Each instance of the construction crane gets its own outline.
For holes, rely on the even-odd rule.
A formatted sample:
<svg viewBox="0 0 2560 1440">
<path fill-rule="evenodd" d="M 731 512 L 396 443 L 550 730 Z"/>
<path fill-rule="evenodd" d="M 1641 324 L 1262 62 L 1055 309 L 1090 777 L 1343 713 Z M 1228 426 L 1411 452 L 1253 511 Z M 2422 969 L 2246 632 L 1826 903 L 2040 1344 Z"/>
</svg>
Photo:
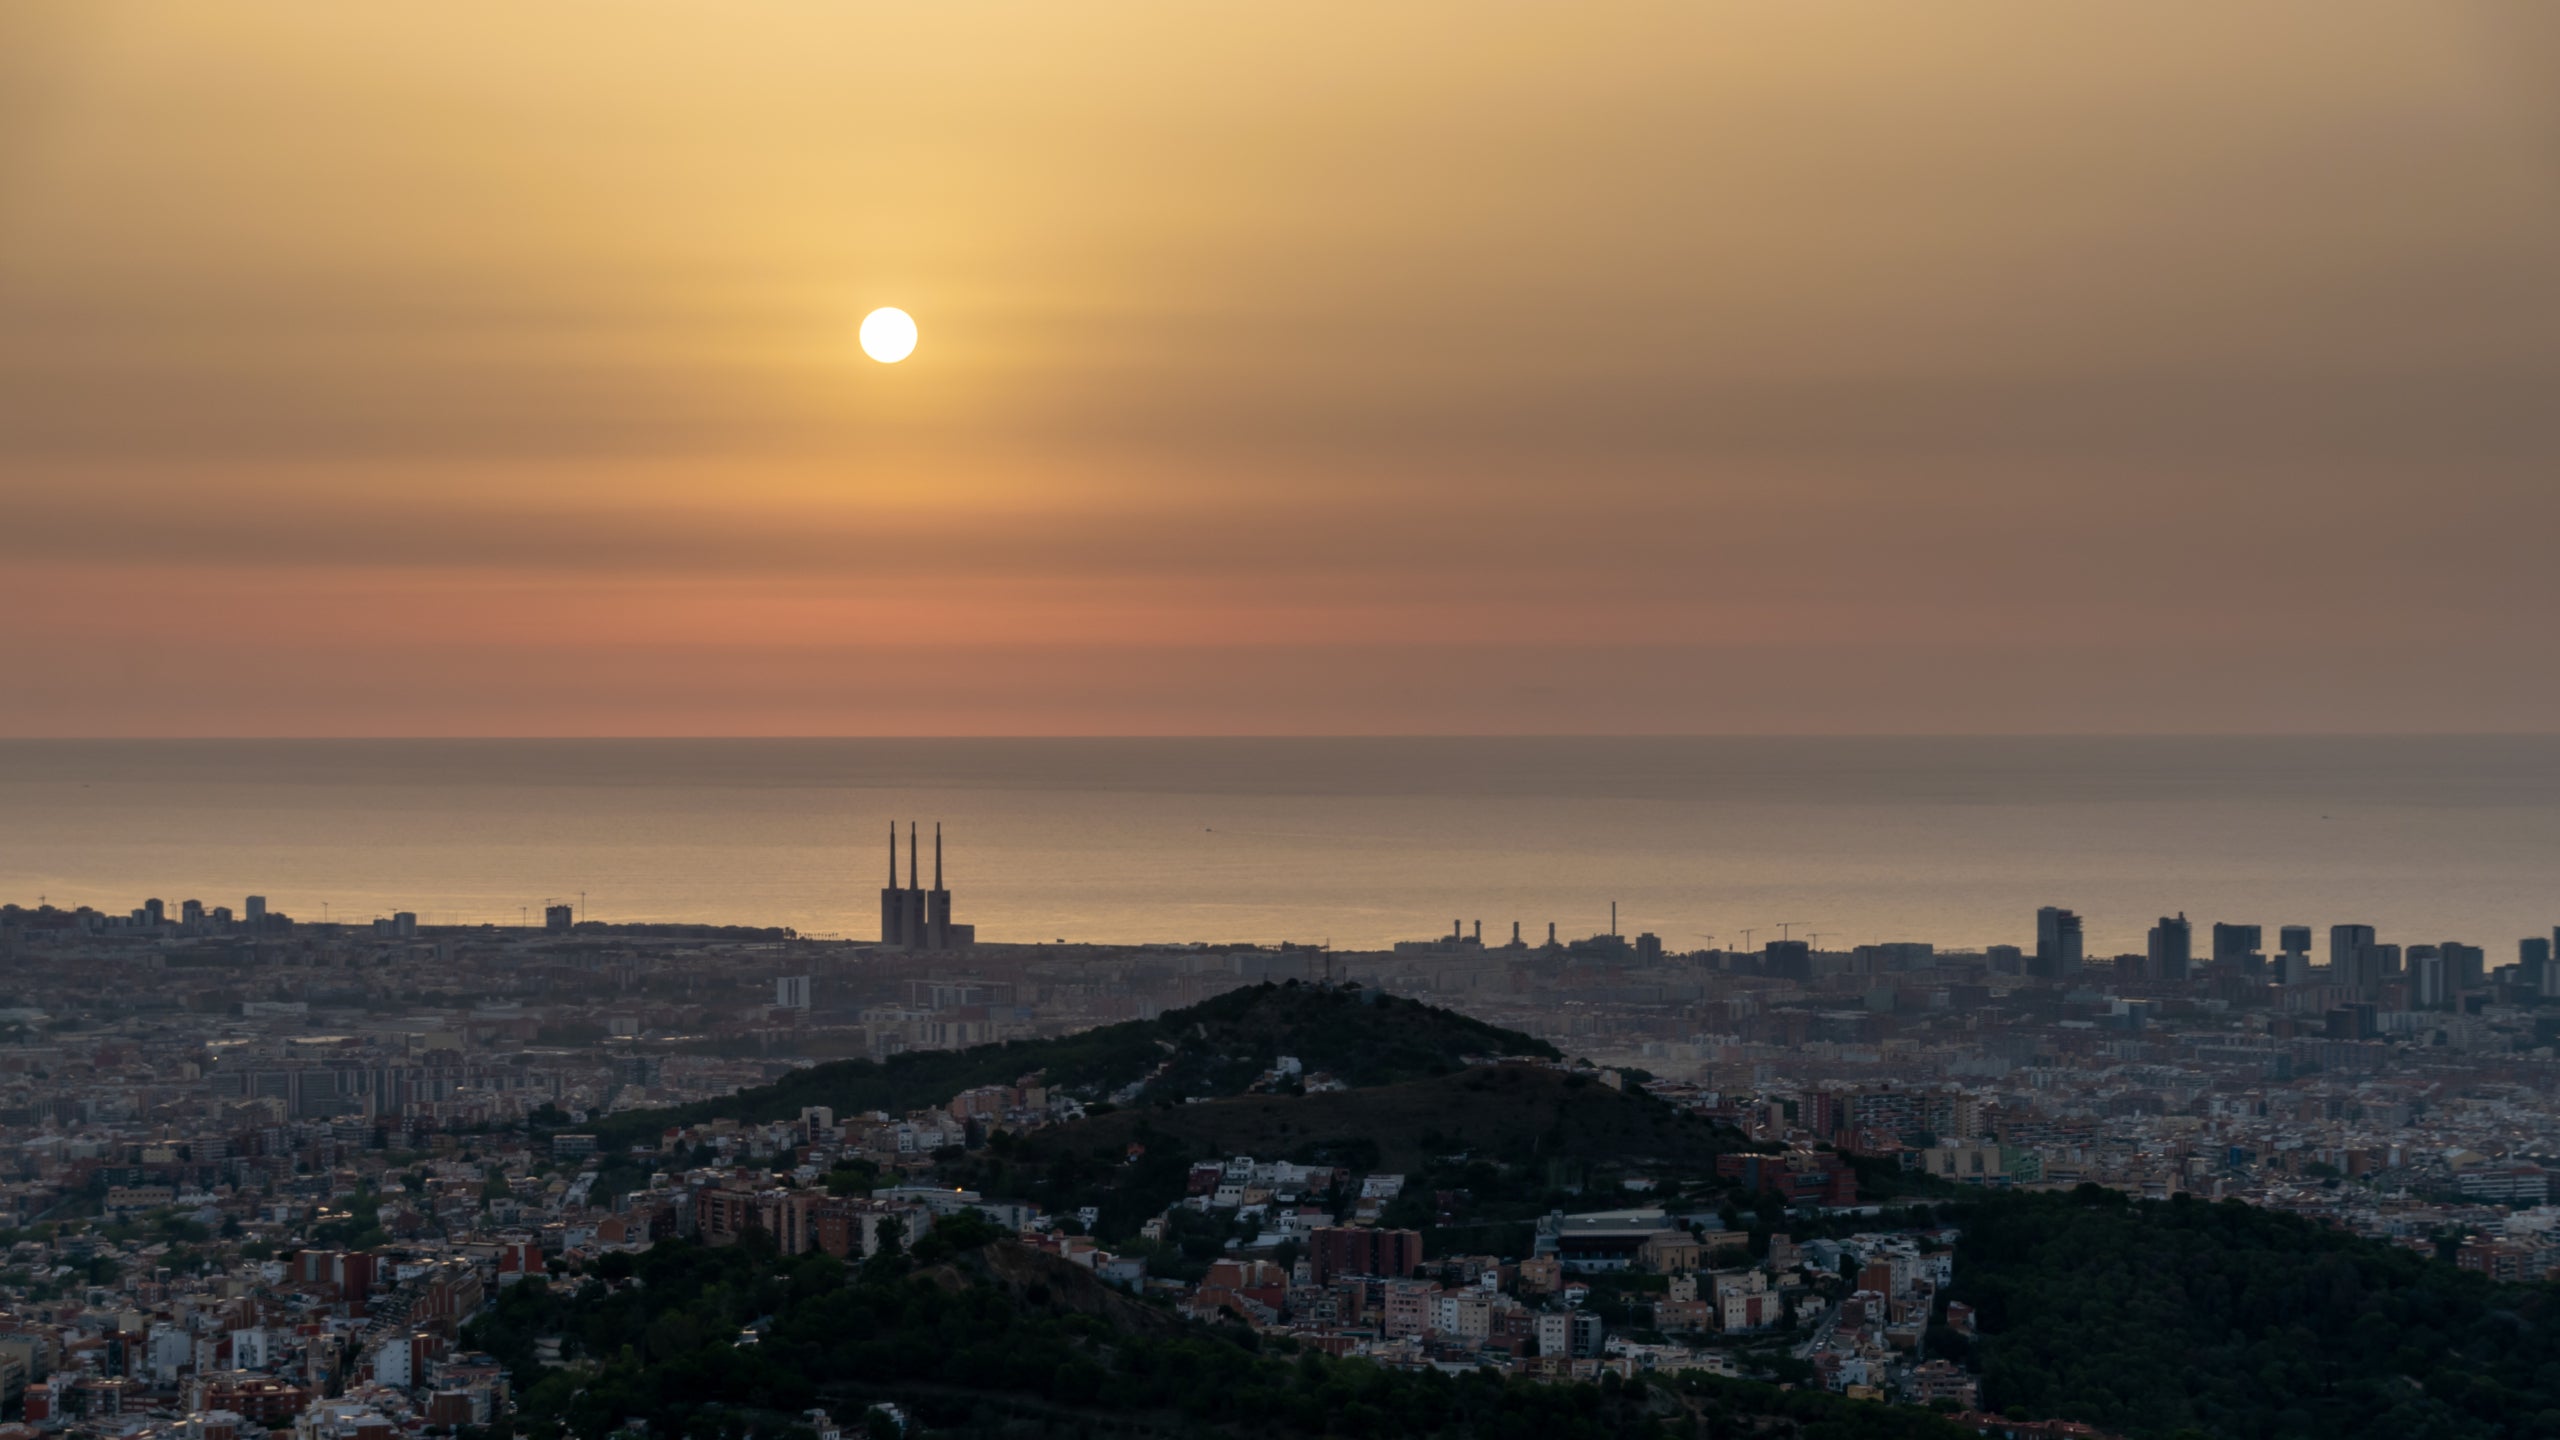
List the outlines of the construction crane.
<svg viewBox="0 0 2560 1440">
<path fill-rule="evenodd" d="M 1776 928 L 1781 930 L 1782 942 L 1791 939 L 1789 932 L 1791 928 L 1807 925 L 1814 922 L 1794 921 L 1796 922 L 1773 922 Z"/>
</svg>

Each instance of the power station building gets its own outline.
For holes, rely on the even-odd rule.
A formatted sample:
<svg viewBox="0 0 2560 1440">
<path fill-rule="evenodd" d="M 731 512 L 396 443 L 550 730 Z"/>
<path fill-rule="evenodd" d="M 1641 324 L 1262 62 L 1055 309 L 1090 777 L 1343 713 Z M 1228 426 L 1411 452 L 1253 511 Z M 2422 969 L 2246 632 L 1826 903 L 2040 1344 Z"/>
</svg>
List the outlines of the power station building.
<svg viewBox="0 0 2560 1440">
<path fill-rule="evenodd" d="M 975 942 L 974 925 L 953 924 L 951 894 L 944 886 L 942 875 L 942 837 L 937 822 L 934 885 L 929 891 L 922 888 L 917 826 L 911 821 L 908 884 L 903 890 L 899 884 L 894 820 L 889 827 L 889 883 L 880 893 L 880 944 L 914 950 L 945 950 L 972 946 Z"/>
</svg>

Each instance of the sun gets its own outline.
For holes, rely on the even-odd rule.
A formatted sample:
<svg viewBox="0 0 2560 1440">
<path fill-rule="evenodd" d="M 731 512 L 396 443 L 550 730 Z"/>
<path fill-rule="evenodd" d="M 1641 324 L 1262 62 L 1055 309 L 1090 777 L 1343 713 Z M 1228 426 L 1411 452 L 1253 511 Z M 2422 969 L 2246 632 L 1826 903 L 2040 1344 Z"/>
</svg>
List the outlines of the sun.
<svg viewBox="0 0 2560 1440">
<path fill-rule="evenodd" d="M 861 323 L 859 337 L 861 348 L 871 359 L 886 364 L 894 364 L 907 358 L 914 350 L 918 337 L 916 322 L 906 311 L 893 307 L 884 307 L 870 312 Z"/>
</svg>

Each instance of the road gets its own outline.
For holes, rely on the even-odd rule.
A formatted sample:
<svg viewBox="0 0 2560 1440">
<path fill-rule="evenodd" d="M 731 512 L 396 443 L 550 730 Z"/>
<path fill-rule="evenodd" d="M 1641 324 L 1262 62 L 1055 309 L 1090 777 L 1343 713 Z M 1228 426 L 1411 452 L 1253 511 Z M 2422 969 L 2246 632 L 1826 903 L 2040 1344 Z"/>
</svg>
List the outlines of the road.
<svg viewBox="0 0 2560 1440">
<path fill-rule="evenodd" d="M 1826 1307 L 1811 1336 L 1792 1351 L 1796 1359 L 1808 1359 L 1823 1347 L 1836 1326 L 1840 1310 L 1840 1302 L 1834 1301 Z"/>
</svg>

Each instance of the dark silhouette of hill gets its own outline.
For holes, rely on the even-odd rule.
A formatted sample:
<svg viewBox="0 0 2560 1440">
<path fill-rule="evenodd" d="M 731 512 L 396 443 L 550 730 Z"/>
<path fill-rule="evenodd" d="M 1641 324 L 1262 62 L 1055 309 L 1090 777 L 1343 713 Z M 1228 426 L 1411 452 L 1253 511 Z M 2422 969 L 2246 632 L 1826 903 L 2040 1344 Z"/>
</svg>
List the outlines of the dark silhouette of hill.
<svg viewBox="0 0 2560 1440">
<path fill-rule="evenodd" d="M 1434 1006 L 1369 989 L 1291 983 L 1249 986 L 1149 1020 L 1104 1026 L 1069 1036 L 822 1064 L 719 1100 L 609 1117 L 589 1127 L 611 1148 L 654 1138 L 663 1128 L 726 1117 L 749 1121 L 794 1118 L 804 1107 L 824 1106 L 843 1114 L 877 1110 L 894 1114 L 944 1103 L 965 1090 L 1038 1076 L 1041 1082 L 1089 1099 L 1116 1097 L 1133 1104 L 1242 1094 L 1285 1056 L 1296 1057 L 1308 1073 L 1328 1073 L 1355 1087 L 1387 1085 L 1455 1072 L 1472 1055 L 1559 1055 L 1548 1043 Z"/>
<path fill-rule="evenodd" d="M 1926 1410 L 1692 1373 L 1566 1385 L 1339 1360 L 1231 1327 L 1202 1326 L 1108 1291 L 1073 1265 L 1029 1253 L 983 1224 L 953 1219 L 904 1254 L 881 1256 L 852 1269 L 824 1253 L 780 1256 L 760 1237 L 720 1250 L 681 1240 L 599 1259 L 574 1283 L 513 1284 L 467 1325 L 463 1340 L 506 1364 L 521 1397 L 517 1433 L 535 1437 L 598 1436 L 626 1428 L 655 1436 L 788 1435 L 813 1405 L 858 1418 L 873 1402 L 896 1401 L 931 1435 L 966 1440 L 1108 1435 L 1231 1440 L 1623 1440 L 1747 1436 L 1771 1440 L 1964 1440 L 1970 1433 Z M 883 1419 L 854 1433 L 895 1435 Z M 546 1340 L 568 1363 L 545 1363 Z"/>
<path fill-rule="evenodd" d="M 2146 1440 L 2194 1434 L 2325 1440 L 2426 1436 L 2451 1440 L 2560 1433 L 2560 1289 L 2549 1284 L 2503 1285 L 2421 1254 L 2242 1202 L 2141 1202 L 2086 1185 L 2069 1195 L 1997 1196 L 1965 1206 L 1952 1295 L 1977 1306 L 1986 1403 L 2012 1416 L 2077 1419 Z"/>
</svg>

